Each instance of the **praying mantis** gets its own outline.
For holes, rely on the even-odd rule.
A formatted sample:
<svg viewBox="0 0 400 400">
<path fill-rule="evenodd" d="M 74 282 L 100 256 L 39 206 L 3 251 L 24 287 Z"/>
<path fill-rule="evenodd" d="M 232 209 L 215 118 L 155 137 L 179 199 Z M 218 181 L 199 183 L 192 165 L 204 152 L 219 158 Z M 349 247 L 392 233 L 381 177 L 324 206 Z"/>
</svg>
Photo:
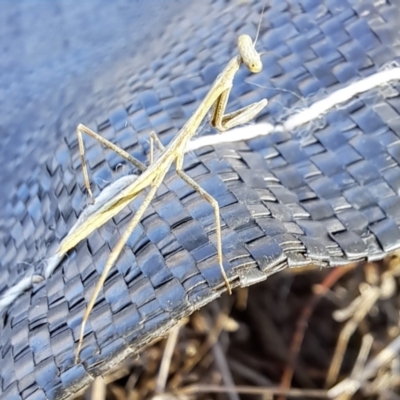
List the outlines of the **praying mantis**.
<svg viewBox="0 0 400 400">
<path fill-rule="evenodd" d="M 139 207 L 107 259 L 103 272 L 98 280 L 83 317 L 78 346 L 76 352 L 75 362 L 79 362 L 79 355 L 82 347 L 85 327 L 96 300 L 110 270 L 117 260 L 123 248 L 151 202 L 170 168 L 174 163 L 177 175 L 204 198 L 213 207 L 215 219 L 218 261 L 221 273 L 229 294 L 231 294 L 231 287 L 223 265 L 221 226 L 218 202 L 193 179 L 183 171 L 184 154 L 187 143 L 195 134 L 207 113 L 211 110 L 211 124 L 221 132 L 250 121 L 266 107 L 268 100 L 264 99 L 230 113 L 224 114 L 235 75 L 239 69 L 242 63 L 253 73 L 259 73 L 263 67 L 260 55 L 255 49 L 255 42 L 247 35 L 240 35 L 237 44 L 239 54 L 231 59 L 216 79 L 205 97 L 196 110 L 172 141 L 165 148 L 154 131 L 150 133 L 150 164 L 146 166 L 124 150 L 110 142 L 84 125 L 79 124 L 77 128 L 78 143 L 86 189 L 93 203 L 95 202 L 90 186 L 89 177 L 86 164 L 83 138 L 83 134 L 87 134 L 115 152 L 138 168 L 142 173 L 99 208 L 87 215 L 83 221 L 72 229 L 62 241 L 56 253 L 57 257 L 62 257 L 84 239 L 118 213 L 139 195 L 148 189 L 143 201 Z M 159 156 L 154 160 L 154 146 L 159 150 Z"/>
</svg>

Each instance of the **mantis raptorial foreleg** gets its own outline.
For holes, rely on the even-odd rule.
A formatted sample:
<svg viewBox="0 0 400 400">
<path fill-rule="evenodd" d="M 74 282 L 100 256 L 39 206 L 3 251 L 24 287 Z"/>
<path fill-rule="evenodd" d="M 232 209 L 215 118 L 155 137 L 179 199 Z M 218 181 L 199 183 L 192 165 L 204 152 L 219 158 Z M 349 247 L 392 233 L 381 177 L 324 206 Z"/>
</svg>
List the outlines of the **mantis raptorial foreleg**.
<svg viewBox="0 0 400 400">
<path fill-rule="evenodd" d="M 112 150 L 123 158 L 127 161 L 135 166 L 142 171 L 145 171 L 147 167 L 142 163 L 127 152 L 101 136 L 83 124 L 79 124 L 77 128 L 77 132 L 79 148 L 80 155 L 82 164 L 82 168 L 84 177 L 85 185 L 93 204 L 95 201 L 90 186 L 89 178 L 85 156 L 85 151 L 82 133 L 84 133 L 90 136 L 108 148 Z"/>
<path fill-rule="evenodd" d="M 254 118 L 265 107 L 265 103 L 262 99 L 261 101 L 242 108 L 233 112 L 224 115 L 220 110 L 216 107 L 214 111 L 214 115 L 212 117 L 211 124 L 216 127 L 220 131 L 225 131 L 233 128 L 239 125 L 244 124 L 248 122 Z"/>
<path fill-rule="evenodd" d="M 252 119 L 264 108 L 266 104 L 264 99 L 256 103 L 254 103 L 228 114 L 224 114 L 225 112 L 228 100 L 233 83 L 231 81 L 231 85 L 220 94 L 214 104 L 212 110 L 211 125 L 215 127 L 220 131 L 224 131 L 232 128 L 240 124 L 246 123 Z M 255 48 L 255 44 L 248 35 L 241 35 L 238 39 L 238 49 L 242 61 L 252 73 L 257 73 L 261 71 L 263 67 L 260 55 Z"/>
</svg>

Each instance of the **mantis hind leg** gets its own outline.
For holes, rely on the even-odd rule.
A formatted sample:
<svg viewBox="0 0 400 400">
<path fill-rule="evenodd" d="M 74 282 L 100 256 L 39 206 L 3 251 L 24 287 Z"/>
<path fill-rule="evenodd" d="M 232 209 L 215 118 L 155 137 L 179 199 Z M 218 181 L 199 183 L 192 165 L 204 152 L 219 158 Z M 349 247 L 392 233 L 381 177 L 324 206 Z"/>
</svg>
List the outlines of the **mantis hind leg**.
<svg viewBox="0 0 400 400">
<path fill-rule="evenodd" d="M 106 262 L 106 264 L 96 284 L 93 292 L 88 304 L 81 324 L 79 340 L 74 362 L 77 363 L 79 359 L 79 355 L 82 347 L 86 324 L 100 292 L 111 269 L 117 260 L 123 248 L 148 207 L 154 196 L 164 177 L 161 173 L 151 185 L 151 187 L 145 198 L 135 214 L 129 223 L 126 229 L 110 254 Z"/>
<path fill-rule="evenodd" d="M 79 124 L 77 128 L 77 132 L 79 148 L 80 155 L 82 164 L 82 168 L 84 177 L 85 185 L 93 204 L 95 202 L 90 186 L 89 178 L 85 156 L 85 150 L 84 145 L 83 138 L 82 134 L 84 133 L 90 136 L 108 148 L 112 150 L 123 158 L 130 163 L 136 166 L 139 170 L 144 171 L 146 170 L 146 166 L 127 152 L 106 139 L 83 124 Z"/>
</svg>

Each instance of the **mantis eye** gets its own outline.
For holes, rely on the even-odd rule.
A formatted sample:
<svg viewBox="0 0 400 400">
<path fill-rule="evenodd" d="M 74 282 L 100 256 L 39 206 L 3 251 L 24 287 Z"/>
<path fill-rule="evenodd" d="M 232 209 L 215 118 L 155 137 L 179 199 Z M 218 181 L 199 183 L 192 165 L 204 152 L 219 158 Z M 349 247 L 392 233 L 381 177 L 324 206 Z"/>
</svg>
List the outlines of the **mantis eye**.
<svg viewBox="0 0 400 400">
<path fill-rule="evenodd" d="M 263 66 L 261 62 L 261 61 L 259 62 L 254 62 L 250 64 L 250 68 L 249 68 L 251 72 L 256 73 L 260 72 L 262 70 Z"/>
</svg>

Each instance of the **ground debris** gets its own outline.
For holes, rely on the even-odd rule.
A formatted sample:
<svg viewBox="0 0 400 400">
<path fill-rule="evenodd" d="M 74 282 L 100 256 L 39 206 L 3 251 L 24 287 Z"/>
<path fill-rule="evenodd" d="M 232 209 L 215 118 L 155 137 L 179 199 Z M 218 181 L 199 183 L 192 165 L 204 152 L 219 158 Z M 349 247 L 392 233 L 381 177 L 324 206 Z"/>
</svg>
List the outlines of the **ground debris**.
<svg viewBox="0 0 400 400">
<path fill-rule="evenodd" d="M 167 338 L 159 341 L 141 353 L 139 359 L 126 361 L 117 372 L 94 385 L 81 399 L 131 400 L 248 399 L 283 399 L 287 398 L 306 399 L 316 398 L 355 399 L 400 399 L 400 341 L 399 336 L 400 298 L 399 293 L 400 255 L 395 254 L 380 262 L 366 263 L 329 269 L 288 270 L 250 288 L 236 290 L 233 296 L 225 296 L 206 307 L 172 330 Z"/>
</svg>

